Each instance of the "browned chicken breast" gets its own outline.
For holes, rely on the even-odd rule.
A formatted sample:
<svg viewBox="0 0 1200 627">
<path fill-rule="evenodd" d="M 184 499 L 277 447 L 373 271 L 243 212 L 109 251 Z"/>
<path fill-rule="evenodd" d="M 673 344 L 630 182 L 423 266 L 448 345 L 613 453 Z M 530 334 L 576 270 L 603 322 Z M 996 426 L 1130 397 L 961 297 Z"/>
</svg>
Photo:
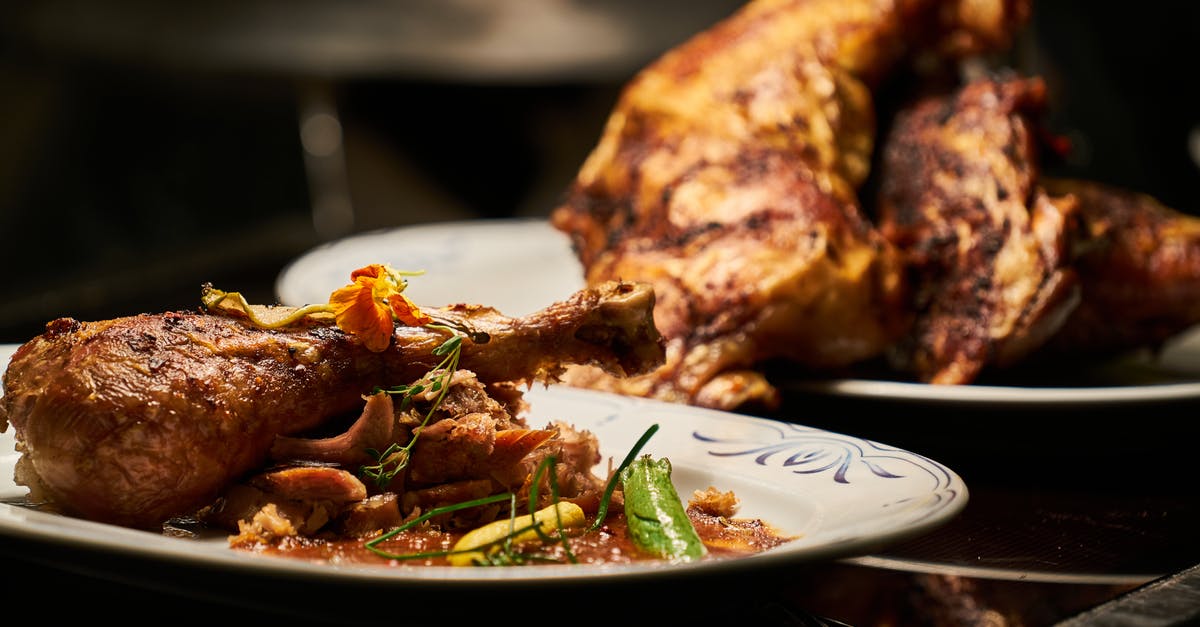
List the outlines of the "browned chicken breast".
<svg viewBox="0 0 1200 627">
<path fill-rule="evenodd" d="M 888 352 L 895 367 L 923 382 L 938 384 L 971 384 L 987 366 L 1005 366 L 1022 359 L 1056 332 L 1079 301 L 1079 284 L 1068 254 L 1078 234 L 1074 198 L 1050 196 L 1039 185 L 1037 118 L 1045 104 L 1045 86 L 1039 79 L 980 79 L 948 95 L 929 96 L 898 112 L 882 150 L 878 224 L 883 235 L 904 254 L 913 291 L 912 309 L 917 317 L 910 332 Z"/>
<path fill-rule="evenodd" d="M 907 328 L 909 319 L 901 259 L 864 216 L 857 193 L 869 173 L 876 129 L 872 90 L 900 61 L 922 54 L 944 57 L 1007 47 L 1014 30 L 1027 19 L 1027 1 L 758 0 L 670 52 L 639 74 L 625 89 L 599 141 L 551 219 L 573 241 L 590 285 L 617 278 L 651 283 L 657 292 L 656 322 L 667 341 L 667 364 L 649 375 L 619 380 L 589 368 L 573 368 L 564 378 L 567 383 L 717 408 L 775 404 L 778 392 L 755 367 L 777 357 L 811 369 L 840 367 L 876 357 Z"/>
</svg>

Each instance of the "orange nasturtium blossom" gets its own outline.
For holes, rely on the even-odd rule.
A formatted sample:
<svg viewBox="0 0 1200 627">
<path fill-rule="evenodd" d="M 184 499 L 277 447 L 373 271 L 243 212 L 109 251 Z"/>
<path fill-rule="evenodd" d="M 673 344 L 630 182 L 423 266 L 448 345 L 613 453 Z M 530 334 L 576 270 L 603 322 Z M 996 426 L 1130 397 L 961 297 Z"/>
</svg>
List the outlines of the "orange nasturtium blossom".
<svg viewBox="0 0 1200 627">
<path fill-rule="evenodd" d="M 372 264 L 353 271 L 351 275 L 352 283 L 336 290 L 331 294 L 329 302 L 339 328 L 362 339 L 368 349 L 375 352 L 384 351 L 390 343 L 396 319 L 410 326 L 419 326 L 431 323 L 433 319 L 424 313 L 401 292 L 408 286 L 403 274 L 384 264 Z"/>
</svg>

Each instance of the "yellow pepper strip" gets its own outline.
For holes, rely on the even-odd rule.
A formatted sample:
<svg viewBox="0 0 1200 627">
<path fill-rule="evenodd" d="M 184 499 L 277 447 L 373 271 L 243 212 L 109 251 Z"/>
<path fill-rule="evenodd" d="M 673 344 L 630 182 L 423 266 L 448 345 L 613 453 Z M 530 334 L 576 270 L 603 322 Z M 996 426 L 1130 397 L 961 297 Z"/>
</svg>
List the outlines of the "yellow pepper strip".
<svg viewBox="0 0 1200 627">
<path fill-rule="evenodd" d="M 447 558 L 452 566 L 470 566 L 485 559 L 485 552 L 470 550 L 498 543 L 515 531 L 524 530 L 511 538 L 514 544 L 538 538 L 536 527 L 540 528 L 544 533 L 558 528 L 560 520 L 563 528 L 579 527 L 585 522 L 585 514 L 579 506 L 573 503 L 561 501 L 537 511 L 531 517 L 524 515 L 509 519 L 498 520 L 473 530 L 464 535 L 455 545 Z"/>
</svg>

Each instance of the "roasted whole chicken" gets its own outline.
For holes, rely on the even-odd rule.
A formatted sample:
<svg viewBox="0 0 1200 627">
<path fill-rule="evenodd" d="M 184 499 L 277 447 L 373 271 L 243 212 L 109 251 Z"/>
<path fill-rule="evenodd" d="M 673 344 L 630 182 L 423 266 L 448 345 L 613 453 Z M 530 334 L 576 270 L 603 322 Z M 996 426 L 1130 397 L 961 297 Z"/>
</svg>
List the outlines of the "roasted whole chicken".
<svg viewBox="0 0 1200 627">
<path fill-rule="evenodd" d="M 380 451 L 413 433 L 406 411 L 373 390 L 419 381 L 440 364 L 436 350 L 448 337 L 444 331 L 423 326 L 396 325 L 390 345 L 377 353 L 329 321 L 313 320 L 277 329 L 263 328 L 236 316 L 197 311 L 150 314 L 93 322 L 63 318 L 48 323 L 46 332 L 19 347 L 4 374 L 4 396 L 0 400 L 0 426 L 12 425 L 20 454 L 15 481 L 30 488 L 31 501 L 47 501 L 64 513 L 128 527 L 157 528 L 173 517 L 194 515 L 264 464 L 301 459 L 331 468 L 305 468 L 259 476 L 252 485 L 260 491 L 307 490 L 325 500 L 367 496 L 354 473 L 365 445 Z M 528 429 L 519 416 L 522 405 L 519 385 L 554 381 L 565 364 L 590 364 L 619 376 L 644 373 L 664 363 L 663 343 L 652 321 L 654 295 L 649 286 L 614 281 L 581 290 L 568 299 L 522 318 L 510 318 L 491 308 L 458 304 L 436 310 L 437 319 L 473 332 L 461 343 L 460 362 L 440 417 L 453 422 L 428 424 L 428 452 L 413 456 L 409 478 L 418 489 L 451 483 L 469 491 L 471 483 L 522 475 L 525 454 L 553 439 L 551 446 L 572 450 L 563 463 L 595 464 L 595 442 L 563 429 Z M 345 434 L 309 441 L 310 434 L 348 417 L 359 417 Z M 476 458 L 473 465 L 436 452 L 447 438 L 457 443 L 445 449 Z M 437 494 L 415 493 L 411 498 L 435 499 Z"/>
<path fill-rule="evenodd" d="M 732 16 L 670 51 L 633 78 L 622 92 L 596 145 L 549 219 L 571 239 L 589 285 L 616 278 L 649 282 L 657 292 L 656 321 L 667 342 L 667 363 L 650 374 L 619 380 L 587 366 L 571 368 L 563 379 L 570 384 L 717 408 L 770 409 L 780 396 L 765 374 L 781 362 L 792 376 L 815 377 L 861 373 L 936 384 L 971 384 L 984 374 L 1042 359 L 1102 355 L 1159 344 L 1200 321 L 1200 244 L 1196 219 L 1141 195 L 1091 182 L 1052 180 L 1042 173 L 1047 151 L 1065 148 L 1041 122 L 1048 102 L 1044 81 L 993 64 L 1029 19 L 1029 1 L 753 0 Z"/>
<path fill-rule="evenodd" d="M 1012 34 L 1028 18 L 1026 1 L 759 0 L 671 51 L 637 75 L 624 90 L 598 142 L 550 220 L 572 240 L 590 285 L 617 278 L 651 283 L 657 292 L 656 321 L 668 344 L 666 364 L 649 375 L 619 380 L 587 367 L 570 369 L 564 380 L 572 384 L 717 408 L 776 405 L 779 394 L 757 367 L 767 360 L 784 359 L 809 369 L 838 368 L 878 356 L 907 330 L 911 316 L 901 255 L 869 221 L 857 193 L 870 172 L 876 129 L 873 89 L 897 66 L 920 57 L 950 59 L 1008 47 Z"/>
</svg>

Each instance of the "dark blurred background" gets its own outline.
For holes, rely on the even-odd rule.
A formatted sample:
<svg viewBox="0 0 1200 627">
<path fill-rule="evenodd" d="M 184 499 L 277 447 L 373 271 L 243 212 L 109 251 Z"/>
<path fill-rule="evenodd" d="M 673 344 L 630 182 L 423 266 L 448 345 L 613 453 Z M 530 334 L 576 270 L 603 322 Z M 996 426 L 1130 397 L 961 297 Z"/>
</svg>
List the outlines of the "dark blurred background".
<svg viewBox="0 0 1200 627">
<path fill-rule="evenodd" d="M 740 0 L 517 0 L 376 0 L 353 3 L 259 0 L 188 3 L 45 0 L 7 5 L 0 32 L 0 342 L 25 342 L 56 316 L 90 319 L 198 306 L 201 283 L 244 292 L 254 302 L 274 302 L 274 280 L 287 262 L 318 244 L 359 232 L 433 221 L 546 215 L 590 150 L 623 82 L 660 53 L 736 9 Z M 1073 141 L 1075 152 L 1058 173 L 1088 176 L 1145 191 L 1186 212 L 1200 211 L 1200 104 L 1194 94 L 1200 14 L 1196 3 L 1149 1 L 1136 5 L 1060 0 L 1038 4 L 1033 24 L 1012 57 L 1021 69 L 1046 75 L 1052 89 L 1052 126 Z"/>
</svg>

